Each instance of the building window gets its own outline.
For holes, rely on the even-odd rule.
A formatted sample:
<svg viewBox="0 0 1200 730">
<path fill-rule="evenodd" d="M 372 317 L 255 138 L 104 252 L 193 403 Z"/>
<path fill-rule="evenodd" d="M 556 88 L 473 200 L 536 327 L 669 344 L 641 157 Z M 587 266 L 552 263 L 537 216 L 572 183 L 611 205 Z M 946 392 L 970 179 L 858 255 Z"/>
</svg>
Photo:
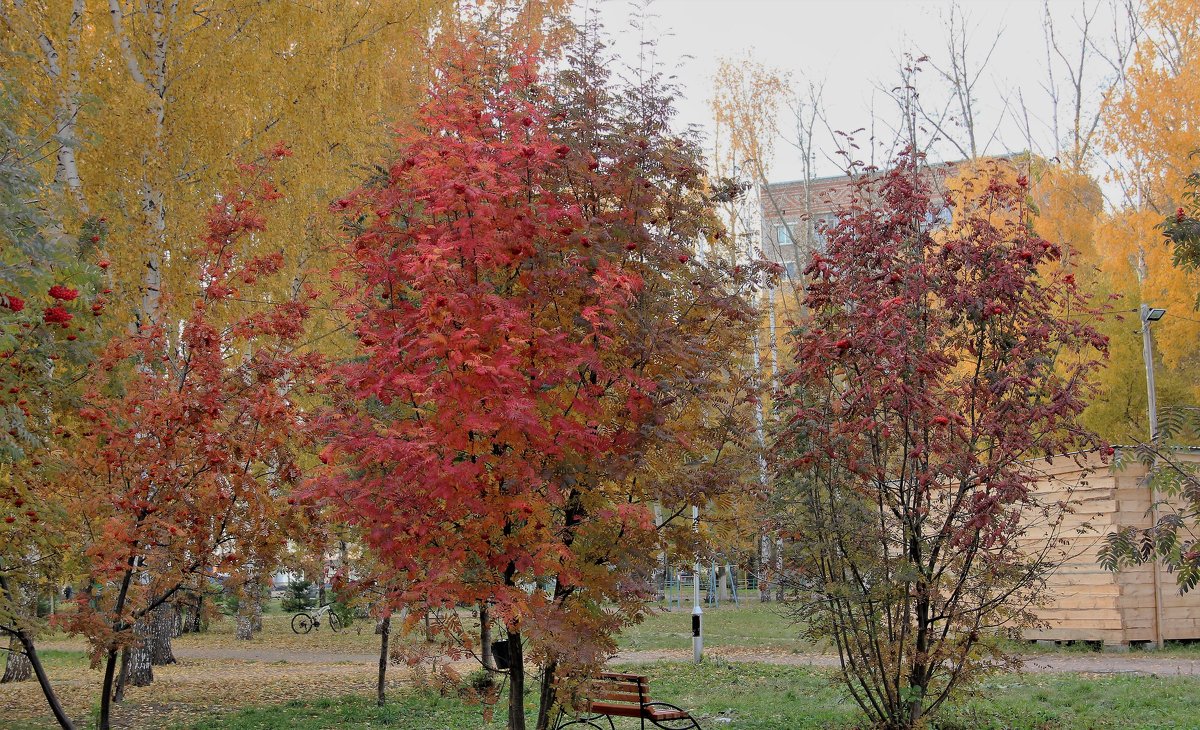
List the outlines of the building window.
<svg viewBox="0 0 1200 730">
<path fill-rule="evenodd" d="M 836 216 L 830 214 L 817 217 L 812 221 L 811 228 L 811 234 L 812 250 L 822 252 L 827 251 L 828 239 L 828 230 L 835 226 L 837 222 Z"/>
<path fill-rule="evenodd" d="M 936 214 L 926 211 L 924 223 L 930 228 L 937 229 L 949 225 L 953 220 L 953 216 L 951 208 L 947 207 L 943 207 L 938 210 Z"/>
<path fill-rule="evenodd" d="M 795 260 L 795 246 L 790 244 L 778 246 L 774 256 L 768 256 L 769 259 L 781 264 L 786 262 Z"/>
<path fill-rule="evenodd" d="M 791 232 L 790 224 L 776 225 L 776 242 L 780 247 L 794 244 L 794 241 Z"/>
</svg>

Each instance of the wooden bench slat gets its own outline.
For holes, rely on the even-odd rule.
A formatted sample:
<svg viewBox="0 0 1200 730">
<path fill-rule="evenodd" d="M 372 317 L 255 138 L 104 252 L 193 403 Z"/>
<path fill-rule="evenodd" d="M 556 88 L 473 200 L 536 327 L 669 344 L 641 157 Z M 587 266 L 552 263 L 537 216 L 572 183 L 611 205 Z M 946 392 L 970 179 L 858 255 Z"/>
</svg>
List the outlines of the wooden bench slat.
<svg viewBox="0 0 1200 730">
<path fill-rule="evenodd" d="M 631 680 L 641 684 L 648 684 L 648 677 L 641 675 L 623 673 L 607 672 L 603 672 L 598 675 L 599 678 L 606 679 L 614 678 L 619 679 Z"/>
<path fill-rule="evenodd" d="M 601 703 L 591 703 L 589 709 L 590 711 L 601 714 L 619 716 L 638 718 L 642 717 L 642 708 L 638 705 L 618 704 L 599 702 Z"/>
<path fill-rule="evenodd" d="M 628 683 L 604 683 L 591 683 L 583 687 L 586 691 L 614 691 L 638 694 L 639 692 L 644 695 L 649 693 L 648 688 L 634 684 Z"/>
<path fill-rule="evenodd" d="M 687 711 L 665 707 L 650 706 L 652 702 L 649 689 L 649 679 L 642 675 L 606 672 L 586 679 L 576 691 L 573 703 L 577 711 L 601 715 L 647 719 L 657 722 L 692 718 Z M 569 684 L 564 677 L 555 677 L 555 683 Z"/>
<path fill-rule="evenodd" d="M 663 708 L 651 707 L 647 708 L 648 714 L 648 718 L 655 720 L 663 720 L 682 719 L 691 716 L 686 711 Z"/>
<path fill-rule="evenodd" d="M 635 692 L 631 693 L 627 692 L 594 692 L 588 694 L 591 698 L 599 700 L 618 702 L 628 702 L 640 704 L 644 695 L 640 695 Z"/>
</svg>

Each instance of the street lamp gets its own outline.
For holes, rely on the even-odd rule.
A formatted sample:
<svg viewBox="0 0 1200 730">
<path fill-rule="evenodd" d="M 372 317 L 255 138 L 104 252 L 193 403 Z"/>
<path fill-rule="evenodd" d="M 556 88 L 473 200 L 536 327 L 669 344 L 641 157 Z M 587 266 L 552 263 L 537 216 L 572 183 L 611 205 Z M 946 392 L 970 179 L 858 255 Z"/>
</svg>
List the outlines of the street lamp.
<svg viewBox="0 0 1200 730">
<path fill-rule="evenodd" d="M 1147 383 L 1149 426 L 1152 449 L 1156 448 L 1155 443 L 1158 436 L 1158 424 L 1150 323 L 1161 320 L 1167 309 L 1150 307 L 1144 303 L 1140 307 L 1141 329 L 1143 340 L 1143 352 Z M 1152 577 L 1154 596 L 1155 621 L 1154 626 L 1154 647 L 1161 649 L 1163 645 L 1162 625 L 1163 621 L 1159 569 L 1158 560 L 1154 559 L 1152 566 Z M 1157 506 L 1158 501 L 1153 479 L 1150 479 L 1151 523 L 1156 526 L 1158 521 Z"/>
<path fill-rule="evenodd" d="M 1166 308 L 1152 308 L 1145 304 L 1140 305 L 1141 329 L 1143 340 L 1143 353 L 1146 372 L 1148 395 L 1148 408 L 1150 436 L 1152 444 L 1158 437 L 1158 421 L 1156 403 L 1156 393 L 1152 355 L 1152 346 L 1150 330 L 1150 322 L 1160 321 L 1166 313 Z"/>
</svg>

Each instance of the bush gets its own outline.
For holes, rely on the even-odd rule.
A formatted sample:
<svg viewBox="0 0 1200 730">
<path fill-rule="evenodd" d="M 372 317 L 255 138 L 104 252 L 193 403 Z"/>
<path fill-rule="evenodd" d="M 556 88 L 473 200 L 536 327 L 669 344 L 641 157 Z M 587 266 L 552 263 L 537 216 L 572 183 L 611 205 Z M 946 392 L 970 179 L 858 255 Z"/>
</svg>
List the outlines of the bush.
<svg viewBox="0 0 1200 730">
<path fill-rule="evenodd" d="M 352 607 L 345 603 L 335 600 L 332 604 L 330 609 L 332 613 L 336 614 L 343 627 L 348 627 L 354 622 L 355 613 Z"/>
<path fill-rule="evenodd" d="M 284 612 L 296 612 L 308 610 L 313 607 L 315 602 L 310 596 L 312 581 L 302 579 L 289 583 L 284 597 L 281 602 L 281 607 Z"/>
</svg>

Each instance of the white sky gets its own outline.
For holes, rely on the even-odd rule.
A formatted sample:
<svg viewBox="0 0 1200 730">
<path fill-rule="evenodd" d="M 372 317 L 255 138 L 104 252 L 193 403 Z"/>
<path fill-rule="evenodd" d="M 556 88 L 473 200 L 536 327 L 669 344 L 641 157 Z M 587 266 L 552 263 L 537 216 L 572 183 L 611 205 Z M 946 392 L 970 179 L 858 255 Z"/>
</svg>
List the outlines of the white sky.
<svg viewBox="0 0 1200 730">
<path fill-rule="evenodd" d="M 881 123 L 894 120 L 896 107 L 885 91 L 896 86 L 902 54 L 928 55 L 933 64 L 945 65 L 950 0 L 655 0 L 649 4 L 651 36 L 657 40 L 658 59 L 677 76 L 686 97 L 679 102 L 679 121 L 711 128 L 712 77 L 720 57 L 739 57 L 748 52 L 762 63 L 791 73 L 793 89 L 805 89 L 810 82 L 822 85 L 828 128 L 817 134 L 817 175 L 836 174 L 833 137 L 828 130 L 871 129 L 872 108 L 880 121 L 874 129 L 889 149 L 894 136 Z M 1053 156 L 1052 107 L 1046 89 L 1048 63 L 1043 29 L 1045 9 L 1042 0 L 962 0 L 959 5 L 966 17 L 971 61 L 979 65 L 993 42 L 997 44 L 976 88 L 979 144 L 995 135 L 982 153 L 1025 150 L 1028 146 L 1019 113 L 1018 91 L 1029 111 L 1035 150 Z M 1078 20 L 1083 8 L 1095 13 L 1093 31 L 1102 45 L 1112 33 L 1112 13 L 1106 0 L 1049 0 L 1059 38 L 1078 52 Z M 640 34 L 628 27 L 629 17 L 643 3 L 624 0 L 580 0 L 581 4 L 597 9 L 619 55 L 635 63 Z M 783 140 L 777 141 L 769 177 L 775 181 L 802 177 L 799 155 Z M 922 98 L 926 105 L 940 109 L 945 92 L 931 67 L 922 72 Z M 1086 83 L 1093 101 L 1107 69 L 1098 58 Z M 942 145 L 930 157 L 959 158 L 951 147 Z"/>
</svg>

